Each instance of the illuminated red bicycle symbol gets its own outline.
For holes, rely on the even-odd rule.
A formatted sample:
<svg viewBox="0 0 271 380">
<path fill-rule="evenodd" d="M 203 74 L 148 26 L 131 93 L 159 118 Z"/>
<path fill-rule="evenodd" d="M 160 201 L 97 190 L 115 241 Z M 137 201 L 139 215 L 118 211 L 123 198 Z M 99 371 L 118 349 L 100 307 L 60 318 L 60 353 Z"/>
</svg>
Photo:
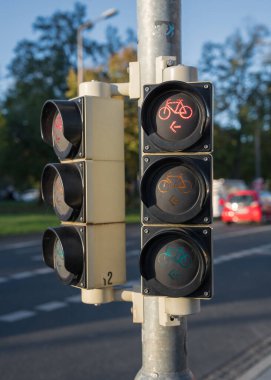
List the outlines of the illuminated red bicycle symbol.
<svg viewBox="0 0 271 380">
<path fill-rule="evenodd" d="M 167 120 L 171 117 L 171 113 L 178 115 L 183 119 L 188 119 L 192 117 L 193 113 L 193 111 L 191 107 L 183 104 L 183 99 L 177 99 L 176 101 L 172 101 L 169 97 L 166 102 L 165 106 L 161 107 L 158 112 L 158 115 L 161 120 Z"/>
</svg>

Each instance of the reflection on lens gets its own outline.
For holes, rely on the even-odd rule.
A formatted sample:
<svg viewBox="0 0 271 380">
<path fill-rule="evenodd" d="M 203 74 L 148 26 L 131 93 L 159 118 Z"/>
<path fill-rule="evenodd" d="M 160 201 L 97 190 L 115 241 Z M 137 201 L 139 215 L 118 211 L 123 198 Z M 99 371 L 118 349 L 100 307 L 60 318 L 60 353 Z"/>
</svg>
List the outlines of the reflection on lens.
<svg viewBox="0 0 271 380">
<path fill-rule="evenodd" d="M 64 255 L 64 251 L 61 243 L 59 239 L 57 239 L 55 240 L 54 249 L 54 262 L 55 268 L 57 271 L 61 279 L 66 280 L 70 275 L 70 274 L 65 267 Z"/>
<path fill-rule="evenodd" d="M 156 256 L 155 263 L 155 272 L 157 281 L 158 281 L 165 286 L 172 288 L 181 288 L 189 284 L 196 276 L 198 272 L 199 264 L 198 255 L 188 243 L 180 239 L 171 242 L 163 246 L 158 252 Z"/>
<path fill-rule="evenodd" d="M 58 175 L 57 175 L 54 180 L 53 187 L 53 206 L 56 211 L 60 217 L 64 217 L 70 212 L 70 208 L 65 201 L 64 196 L 64 189 L 62 181 L 60 176 Z"/>
<path fill-rule="evenodd" d="M 53 143 L 56 148 L 61 152 L 64 152 L 68 147 L 70 143 L 69 142 L 64 136 L 63 131 L 64 133 L 64 129 L 63 122 L 60 112 L 56 112 L 56 113 L 53 120 L 52 129 Z"/>
</svg>

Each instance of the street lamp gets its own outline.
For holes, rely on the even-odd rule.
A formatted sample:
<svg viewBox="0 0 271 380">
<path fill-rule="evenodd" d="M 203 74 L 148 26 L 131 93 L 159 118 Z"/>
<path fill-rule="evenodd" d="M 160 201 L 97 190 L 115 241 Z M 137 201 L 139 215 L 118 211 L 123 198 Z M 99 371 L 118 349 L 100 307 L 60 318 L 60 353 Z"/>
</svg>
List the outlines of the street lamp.
<svg viewBox="0 0 271 380">
<path fill-rule="evenodd" d="M 93 28 L 98 22 L 109 18 L 117 14 L 118 14 L 118 10 L 112 8 L 105 11 L 98 17 L 93 21 L 88 21 L 80 25 L 78 29 L 77 30 L 77 65 L 78 85 L 78 89 L 80 83 L 83 82 L 83 32 L 84 30 Z"/>
</svg>

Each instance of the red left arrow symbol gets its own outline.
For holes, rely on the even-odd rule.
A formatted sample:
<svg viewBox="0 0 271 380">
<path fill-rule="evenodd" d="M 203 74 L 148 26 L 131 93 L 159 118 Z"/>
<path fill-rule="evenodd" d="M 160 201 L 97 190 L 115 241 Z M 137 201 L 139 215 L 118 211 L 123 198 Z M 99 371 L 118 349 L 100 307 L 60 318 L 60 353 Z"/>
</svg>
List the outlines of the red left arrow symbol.
<svg viewBox="0 0 271 380">
<path fill-rule="evenodd" d="M 176 133 L 176 129 L 181 128 L 181 125 L 175 125 L 176 123 L 176 121 L 173 121 L 170 126 L 170 128 L 172 131 L 172 132 Z"/>
</svg>

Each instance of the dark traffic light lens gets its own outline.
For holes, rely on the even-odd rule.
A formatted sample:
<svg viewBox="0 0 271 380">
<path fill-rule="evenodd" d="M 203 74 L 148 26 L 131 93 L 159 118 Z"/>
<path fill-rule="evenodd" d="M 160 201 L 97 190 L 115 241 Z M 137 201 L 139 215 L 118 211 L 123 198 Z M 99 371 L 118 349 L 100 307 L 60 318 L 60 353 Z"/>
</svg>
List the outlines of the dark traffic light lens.
<svg viewBox="0 0 271 380">
<path fill-rule="evenodd" d="M 189 295 L 198 289 L 202 283 L 207 272 L 209 264 L 201 241 L 194 236 L 192 231 L 179 229 L 177 230 L 169 229 L 154 235 L 143 247 L 140 258 L 140 268 L 141 274 L 145 282 L 145 286 L 150 289 L 153 289 L 154 293 L 176 297 L 180 297 Z"/>
<path fill-rule="evenodd" d="M 53 184 L 53 206 L 58 216 L 63 220 L 67 220 L 71 214 L 72 213 L 72 209 L 65 201 L 65 193 L 64 195 L 65 190 L 60 176 L 56 174 Z"/>
<path fill-rule="evenodd" d="M 156 177 L 156 187 L 155 191 L 156 201 L 156 206 L 163 211 L 175 215 L 182 214 L 192 209 L 198 201 L 200 190 L 200 183 L 197 177 L 198 177 L 191 169 L 182 165 L 178 165 L 167 170 L 161 175 Z"/>
<path fill-rule="evenodd" d="M 64 281 L 68 281 L 69 277 L 70 279 L 71 273 L 66 269 L 65 265 L 64 250 L 62 246 L 61 241 L 58 239 L 56 239 L 54 243 L 53 252 L 54 262 L 55 268 L 60 278 Z"/>
<path fill-rule="evenodd" d="M 43 170 L 41 184 L 41 191 L 43 200 L 54 208 L 54 210 L 58 217 L 63 221 L 73 221 L 82 218 L 80 221 L 84 221 L 83 196 L 83 190 L 84 186 L 83 181 L 84 165 L 57 163 L 53 164 L 47 164 Z"/>
<path fill-rule="evenodd" d="M 52 129 L 52 133 L 53 145 L 56 149 L 57 151 L 62 152 L 66 152 L 70 144 L 68 140 L 64 137 L 63 130 L 64 130 L 63 121 L 60 113 L 56 112 L 53 120 Z"/>
<path fill-rule="evenodd" d="M 186 242 L 180 239 L 171 242 L 163 246 L 157 253 L 155 260 L 155 276 L 158 281 L 165 286 L 172 288 L 181 288 L 193 281 L 197 274 L 199 269 L 199 256 L 197 252 Z"/>
<path fill-rule="evenodd" d="M 191 221 L 196 217 L 201 218 L 200 215 L 208 198 L 209 191 L 208 184 L 209 180 L 204 175 L 195 164 L 195 159 L 190 157 L 166 157 L 156 156 L 153 160 L 154 162 L 149 165 L 142 178 L 141 185 L 141 198 L 144 204 L 144 211 L 153 223 L 155 219 L 163 223 L 181 223 Z M 201 157 L 198 157 L 199 162 L 203 161 Z M 207 216 L 209 221 L 209 213 Z"/>
<path fill-rule="evenodd" d="M 83 126 L 80 107 L 78 102 L 66 100 L 47 100 L 43 106 L 41 114 L 41 132 L 42 138 L 45 142 L 53 147 L 56 154 L 60 160 L 75 158 L 81 149 L 81 156 L 83 152 L 82 138 L 83 134 Z"/>
<path fill-rule="evenodd" d="M 48 228 L 43 235 L 43 255 L 45 263 L 50 267 L 54 268 L 62 282 L 69 285 L 76 285 L 81 280 L 83 272 L 83 237 L 75 227 L 65 226 L 54 228 Z M 81 228 L 82 232 L 85 229 Z"/>
<path fill-rule="evenodd" d="M 166 140 L 173 141 L 184 140 L 194 133 L 198 125 L 200 116 L 198 104 L 193 97 L 183 92 L 178 92 L 180 93 L 170 95 L 166 94 L 165 97 L 162 97 L 157 100 L 157 107 L 155 124 L 157 135 Z"/>
</svg>

